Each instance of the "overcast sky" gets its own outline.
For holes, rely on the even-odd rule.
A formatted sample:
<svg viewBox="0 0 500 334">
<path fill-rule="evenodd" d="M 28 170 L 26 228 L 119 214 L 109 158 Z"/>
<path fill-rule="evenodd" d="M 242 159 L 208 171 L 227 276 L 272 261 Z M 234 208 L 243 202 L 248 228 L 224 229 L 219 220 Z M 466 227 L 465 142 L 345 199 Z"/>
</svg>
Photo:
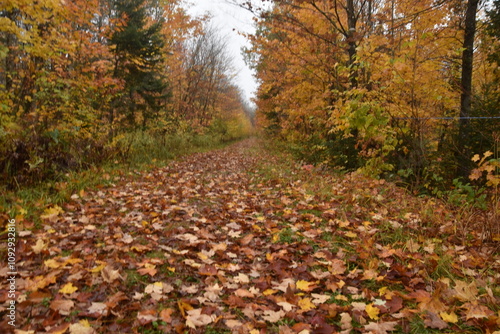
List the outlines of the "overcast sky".
<svg viewBox="0 0 500 334">
<path fill-rule="evenodd" d="M 253 25 L 252 14 L 245 10 L 234 5 L 230 4 L 228 0 L 186 0 L 189 14 L 194 16 L 206 14 L 208 11 L 213 18 L 212 23 L 216 28 L 220 30 L 221 35 L 226 37 L 228 41 L 229 49 L 230 54 L 234 57 L 234 65 L 238 73 L 237 78 L 237 84 L 244 92 L 247 98 L 252 97 L 257 87 L 256 81 L 252 74 L 252 72 L 246 65 L 243 59 L 241 50 L 243 46 L 250 46 L 245 37 L 238 34 L 238 32 L 252 33 L 256 30 Z"/>
</svg>

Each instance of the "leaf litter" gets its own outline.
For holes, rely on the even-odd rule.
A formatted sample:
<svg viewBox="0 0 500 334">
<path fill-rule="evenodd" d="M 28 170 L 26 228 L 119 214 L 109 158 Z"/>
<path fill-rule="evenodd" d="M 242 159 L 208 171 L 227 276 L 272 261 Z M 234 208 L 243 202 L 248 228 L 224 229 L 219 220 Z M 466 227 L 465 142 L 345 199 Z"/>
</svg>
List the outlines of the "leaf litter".
<svg viewBox="0 0 500 334">
<path fill-rule="evenodd" d="M 18 255 L 17 304 L 18 333 L 204 333 L 210 330 L 221 333 L 409 333 L 414 323 L 445 333 L 472 332 L 499 333 L 499 256 L 478 244 L 466 246 L 453 242 L 453 212 L 434 202 L 434 214 L 444 217 L 440 226 L 431 225 L 421 213 L 422 201 L 383 181 L 368 179 L 356 173 L 334 176 L 298 165 L 288 164 L 259 147 L 255 140 L 247 140 L 221 150 L 191 155 L 162 168 L 155 168 L 133 179 L 122 176 L 113 185 L 75 194 L 64 206 L 48 208 L 42 216 L 45 222 L 44 228 L 20 238 Z M 7 287 L 2 279 L 0 302 L 7 302 Z M 0 276 L 6 278 L 8 269 L 0 268 Z M 2 329 L 10 328 L 5 319 L 0 325 Z"/>
</svg>

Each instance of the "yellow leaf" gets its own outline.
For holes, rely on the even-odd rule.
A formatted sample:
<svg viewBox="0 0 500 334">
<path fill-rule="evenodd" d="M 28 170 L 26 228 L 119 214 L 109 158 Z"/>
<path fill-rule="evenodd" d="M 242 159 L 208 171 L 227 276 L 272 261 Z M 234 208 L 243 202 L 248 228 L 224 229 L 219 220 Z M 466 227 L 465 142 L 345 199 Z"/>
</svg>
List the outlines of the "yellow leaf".
<svg viewBox="0 0 500 334">
<path fill-rule="evenodd" d="M 338 295 L 334 298 L 337 300 L 348 301 L 348 298 L 346 296 L 342 295 Z"/>
<path fill-rule="evenodd" d="M 101 264 L 89 270 L 90 272 L 95 273 L 101 272 L 106 266 L 107 264 L 105 262 L 101 261 L 96 261 L 96 262 Z"/>
<path fill-rule="evenodd" d="M 474 162 L 476 162 L 480 160 L 480 158 L 479 154 L 475 154 L 471 160 Z"/>
<path fill-rule="evenodd" d="M 53 220 L 63 212 L 63 209 L 60 207 L 56 205 L 53 205 L 55 206 L 45 209 L 43 214 L 40 216 L 42 219 L 46 219 L 51 221 Z"/>
<path fill-rule="evenodd" d="M 78 288 L 73 286 L 71 282 L 69 283 L 67 283 L 64 287 L 59 290 L 60 293 L 67 294 L 71 294 L 78 290 Z"/>
<path fill-rule="evenodd" d="M 175 267 L 167 267 L 168 270 L 173 273 L 176 271 Z"/>
<path fill-rule="evenodd" d="M 207 260 L 208 258 L 208 256 L 200 252 L 196 254 L 198 255 L 198 257 L 202 260 Z"/>
<path fill-rule="evenodd" d="M 36 243 L 32 248 L 35 254 L 38 254 L 43 250 L 47 249 L 47 245 L 42 239 L 38 239 Z"/>
<path fill-rule="evenodd" d="M 256 225 L 252 225 L 252 228 L 257 232 L 262 232 L 262 228 L 260 226 Z"/>
<path fill-rule="evenodd" d="M 388 287 L 383 287 L 378 290 L 380 295 L 383 296 L 384 296 L 386 292 L 388 289 Z"/>
<path fill-rule="evenodd" d="M 379 319 L 378 315 L 380 311 L 380 309 L 374 306 L 372 305 L 374 304 L 368 304 L 367 306 L 366 304 L 365 310 L 370 318 L 374 320 L 378 320 Z"/>
<path fill-rule="evenodd" d="M 265 296 L 272 295 L 278 292 L 277 290 L 270 289 L 266 289 L 268 290 L 263 291 L 263 295 Z"/>
<path fill-rule="evenodd" d="M 307 311 L 311 310 L 316 308 L 316 306 L 312 303 L 310 298 L 304 298 L 300 300 L 299 299 L 298 305 L 302 310 Z"/>
<path fill-rule="evenodd" d="M 449 313 L 449 314 L 445 312 L 441 312 L 440 315 L 443 320 L 450 323 L 456 323 L 458 322 L 458 318 L 456 314 L 453 312 Z"/>
<path fill-rule="evenodd" d="M 310 291 L 314 289 L 314 287 L 315 283 L 310 282 L 303 280 L 299 280 L 298 282 L 297 280 L 296 287 L 299 289 L 303 291 Z"/>
<path fill-rule="evenodd" d="M 353 238 L 357 238 L 357 235 L 355 233 L 351 232 L 347 232 L 345 235 L 346 237 Z"/>
<path fill-rule="evenodd" d="M 74 264 L 79 263 L 84 261 L 82 259 L 74 258 L 69 258 L 71 259 L 67 259 L 65 262 L 65 266 L 67 264 Z"/>
<path fill-rule="evenodd" d="M 44 260 L 44 265 L 49 268 L 54 269 L 56 269 L 64 265 L 64 263 L 59 262 L 54 259 L 49 259 L 45 261 Z"/>
</svg>

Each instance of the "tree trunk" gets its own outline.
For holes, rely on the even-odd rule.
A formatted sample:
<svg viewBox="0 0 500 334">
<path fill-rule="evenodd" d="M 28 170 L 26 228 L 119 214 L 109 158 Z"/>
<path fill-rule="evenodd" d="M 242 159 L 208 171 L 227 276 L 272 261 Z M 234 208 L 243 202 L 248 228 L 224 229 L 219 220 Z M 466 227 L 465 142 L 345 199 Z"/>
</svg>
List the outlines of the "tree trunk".
<svg viewBox="0 0 500 334">
<path fill-rule="evenodd" d="M 479 0 L 468 0 L 467 5 L 464 23 L 465 27 L 462 58 L 461 89 L 461 100 L 458 142 L 458 160 L 457 176 L 468 177 L 470 171 L 469 162 L 470 154 L 467 142 L 470 134 L 470 122 L 469 118 L 471 114 L 472 96 L 473 55 L 474 53 L 474 41 L 476 29 L 476 14 Z"/>
<path fill-rule="evenodd" d="M 356 57 L 356 42 L 355 37 L 357 20 L 355 10 L 354 4 L 354 0 L 347 0 L 347 6 L 346 11 L 347 9 L 348 23 L 348 34 L 347 38 L 348 46 L 349 64 L 350 68 L 350 82 L 352 88 L 356 88 L 358 84 L 358 74 L 355 63 Z"/>
</svg>

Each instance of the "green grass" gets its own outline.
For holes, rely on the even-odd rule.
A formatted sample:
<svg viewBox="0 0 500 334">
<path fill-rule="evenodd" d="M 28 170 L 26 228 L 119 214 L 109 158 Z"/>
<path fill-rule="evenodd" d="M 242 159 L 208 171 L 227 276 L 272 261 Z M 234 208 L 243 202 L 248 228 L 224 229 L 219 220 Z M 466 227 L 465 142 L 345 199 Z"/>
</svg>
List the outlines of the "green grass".
<svg viewBox="0 0 500 334">
<path fill-rule="evenodd" d="M 136 270 L 132 269 L 128 270 L 125 270 L 126 276 L 125 285 L 128 287 L 133 287 L 138 286 L 136 285 L 140 283 L 145 284 L 148 280 L 148 276 L 146 275 L 140 275 Z"/>
</svg>

